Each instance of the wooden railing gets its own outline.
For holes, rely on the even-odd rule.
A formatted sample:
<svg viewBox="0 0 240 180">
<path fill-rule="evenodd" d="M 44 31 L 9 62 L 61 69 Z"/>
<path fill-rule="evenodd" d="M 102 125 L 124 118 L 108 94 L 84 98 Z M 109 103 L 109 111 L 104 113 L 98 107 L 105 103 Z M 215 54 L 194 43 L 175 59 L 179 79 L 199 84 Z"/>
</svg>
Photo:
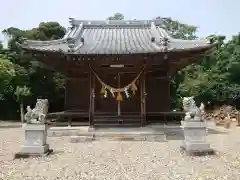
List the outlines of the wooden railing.
<svg viewBox="0 0 240 180">
<path fill-rule="evenodd" d="M 116 112 L 95 112 L 93 119 L 93 125 L 101 124 L 104 125 L 108 126 L 113 125 L 122 125 L 126 124 L 138 126 L 141 126 L 141 117 L 140 112 L 124 112 L 120 115 L 122 116 L 118 116 Z M 78 125 L 89 125 L 89 113 L 86 111 L 62 111 L 64 112 L 59 112 L 51 113 L 47 114 L 47 118 L 51 121 L 55 123 L 56 125 L 61 123 L 66 125 L 71 126 L 75 124 Z M 185 113 L 181 111 L 171 111 L 169 112 L 148 112 L 147 115 L 147 122 L 148 124 L 155 123 L 162 123 L 167 124 L 168 122 L 179 121 L 185 116 Z"/>
</svg>

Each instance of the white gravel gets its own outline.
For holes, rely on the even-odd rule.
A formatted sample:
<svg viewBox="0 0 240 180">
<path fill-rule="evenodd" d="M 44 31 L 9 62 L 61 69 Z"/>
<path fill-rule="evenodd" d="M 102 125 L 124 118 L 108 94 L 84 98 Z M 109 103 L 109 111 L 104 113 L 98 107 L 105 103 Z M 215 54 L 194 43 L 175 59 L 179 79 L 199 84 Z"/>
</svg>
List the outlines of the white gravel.
<svg viewBox="0 0 240 180">
<path fill-rule="evenodd" d="M 227 133 L 215 134 L 209 134 L 208 139 L 211 143 L 212 147 L 217 150 L 217 156 L 189 157 L 179 152 L 180 140 L 170 140 L 167 142 L 154 142 L 120 141 L 116 142 L 112 141 L 97 141 L 82 143 L 69 143 L 69 137 L 57 137 L 49 138 L 50 145 L 54 150 L 54 154 L 44 158 L 34 158 L 13 160 L 14 153 L 20 151 L 20 143 L 24 138 L 21 129 L 0 129 L 0 180 L 38 180 L 42 179 L 47 180 L 59 179 L 66 180 L 80 180 L 84 179 L 101 180 L 161 180 L 180 180 L 184 179 L 189 180 L 209 180 L 213 179 L 218 180 L 240 180 L 240 128 L 234 127 Z"/>
</svg>

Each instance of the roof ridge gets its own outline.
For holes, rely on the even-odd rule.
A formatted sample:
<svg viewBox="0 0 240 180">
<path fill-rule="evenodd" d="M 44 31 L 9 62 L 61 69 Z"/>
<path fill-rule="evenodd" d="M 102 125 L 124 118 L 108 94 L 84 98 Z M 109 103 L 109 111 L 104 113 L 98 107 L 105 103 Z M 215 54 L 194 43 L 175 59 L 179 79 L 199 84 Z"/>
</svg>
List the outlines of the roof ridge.
<svg viewBox="0 0 240 180">
<path fill-rule="evenodd" d="M 153 21 L 156 26 L 164 25 L 163 21 L 162 19 L 148 20 L 77 20 L 73 18 L 70 18 L 69 21 L 72 26 L 77 26 L 81 24 L 86 25 L 98 25 L 96 26 L 103 25 L 120 25 L 118 26 L 127 25 L 129 26 L 134 25 L 148 25 L 150 26 Z"/>
</svg>

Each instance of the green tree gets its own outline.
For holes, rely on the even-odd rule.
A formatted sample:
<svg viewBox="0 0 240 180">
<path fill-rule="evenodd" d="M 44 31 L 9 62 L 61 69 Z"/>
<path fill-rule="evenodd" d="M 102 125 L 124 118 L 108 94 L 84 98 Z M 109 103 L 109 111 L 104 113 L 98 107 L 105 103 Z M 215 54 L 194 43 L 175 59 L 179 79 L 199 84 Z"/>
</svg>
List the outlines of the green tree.
<svg viewBox="0 0 240 180">
<path fill-rule="evenodd" d="M 186 39 L 190 40 L 195 39 L 197 38 L 196 34 L 197 28 L 196 26 L 180 23 L 179 21 L 173 20 L 169 17 L 158 17 L 155 19 L 162 19 L 163 23 L 165 26 L 166 30 L 170 33 L 172 37 L 180 39 Z"/>
<path fill-rule="evenodd" d="M 188 70 L 185 77 L 183 82 L 179 85 L 178 91 L 182 96 L 191 95 L 198 97 L 198 99 L 205 102 L 209 101 L 216 105 L 219 104 L 232 104 L 239 105 L 240 91 L 239 72 L 240 55 L 239 36 L 235 36 L 228 42 L 224 43 L 224 36 L 217 36 L 211 35 L 210 37 L 215 41 L 217 40 L 219 43 L 218 47 L 210 55 L 203 58 L 197 70 L 195 68 L 192 72 Z M 193 70 L 192 68 L 189 69 Z"/>
<path fill-rule="evenodd" d="M 5 59 L 0 56 L 0 100 L 3 99 L 4 99 L 4 97 L 12 88 L 11 83 L 13 79 L 16 75 L 13 63 L 12 63 L 7 59 Z"/>
<path fill-rule="evenodd" d="M 11 37 L 9 44 L 9 49 L 4 51 L 0 52 L 6 59 L 13 63 L 16 75 L 14 79 L 11 81 L 11 85 L 12 89 L 10 94 L 15 94 L 17 96 L 18 93 L 29 92 L 25 90 L 27 89 L 31 92 L 31 96 L 22 94 L 19 94 L 19 97 L 24 97 L 24 103 L 33 104 L 35 103 L 37 98 L 43 97 L 49 99 L 52 106 L 56 111 L 62 110 L 64 102 L 65 77 L 62 75 L 45 68 L 42 64 L 34 59 L 30 54 L 22 53 L 22 51 L 16 43 L 21 38 L 25 38 L 35 40 L 51 40 L 58 39 L 63 37 L 65 33 L 65 28 L 59 25 L 59 23 L 53 22 L 49 22 L 45 23 L 40 23 L 39 27 L 24 31 L 17 28 L 12 27 L 3 31 Z M 13 112 L 17 111 L 17 106 L 12 106 L 10 102 L 9 104 L 10 107 L 6 110 Z M 19 100 L 9 95 L 7 103 L 11 101 L 9 99 L 16 100 L 19 104 Z"/>
<path fill-rule="evenodd" d="M 116 13 L 112 16 L 108 17 L 107 20 L 123 20 L 124 19 L 124 15 L 121 13 L 118 12 Z"/>
<path fill-rule="evenodd" d="M 16 97 L 17 102 L 20 104 L 20 110 L 21 122 L 23 125 L 24 119 L 24 107 L 23 103 L 24 99 L 25 98 L 31 95 L 31 91 L 30 88 L 24 85 L 25 86 L 20 87 L 22 86 L 17 86 L 16 89 L 14 93 Z"/>
</svg>

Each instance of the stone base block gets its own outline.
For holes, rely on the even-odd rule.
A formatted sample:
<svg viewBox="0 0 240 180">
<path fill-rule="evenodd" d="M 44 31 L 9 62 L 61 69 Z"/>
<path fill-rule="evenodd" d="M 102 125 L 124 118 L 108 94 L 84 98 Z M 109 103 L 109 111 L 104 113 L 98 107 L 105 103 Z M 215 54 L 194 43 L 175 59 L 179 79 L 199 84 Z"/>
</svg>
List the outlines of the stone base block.
<svg viewBox="0 0 240 180">
<path fill-rule="evenodd" d="M 23 145 L 21 151 L 23 153 L 30 153 L 39 154 L 43 154 L 48 151 L 49 147 L 49 146 L 50 145 L 46 144 L 42 146 L 27 146 Z"/>
<path fill-rule="evenodd" d="M 214 150 L 210 148 L 210 144 L 206 143 L 189 143 L 184 141 L 182 146 L 180 146 L 181 150 L 184 150 L 187 155 L 194 156 L 211 155 L 215 154 Z"/>
<path fill-rule="evenodd" d="M 43 153 L 32 153 L 21 151 L 15 154 L 14 158 L 17 159 L 22 158 L 37 157 L 45 157 L 51 154 L 52 152 L 53 154 L 53 150 L 51 149 L 49 149 Z"/>
<path fill-rule="evenodd" d="M 183 141 L 183 147 L 188 151 L 199 151 L 206 150 L 210 149 L 210 144 L 203 142 L 198 142 L 200 143 L 196 142 L 191 142 Z"/>
<path fill-rule="evenodd" d="M 166 142 L 167 140 L 166 139 L 166 135 L 164 134 L 160 135 L 150 135 L 146 136 L 146 141 L 149 141 L 152 142 L 150 141 L 155 142 Z"/>
</svg>

